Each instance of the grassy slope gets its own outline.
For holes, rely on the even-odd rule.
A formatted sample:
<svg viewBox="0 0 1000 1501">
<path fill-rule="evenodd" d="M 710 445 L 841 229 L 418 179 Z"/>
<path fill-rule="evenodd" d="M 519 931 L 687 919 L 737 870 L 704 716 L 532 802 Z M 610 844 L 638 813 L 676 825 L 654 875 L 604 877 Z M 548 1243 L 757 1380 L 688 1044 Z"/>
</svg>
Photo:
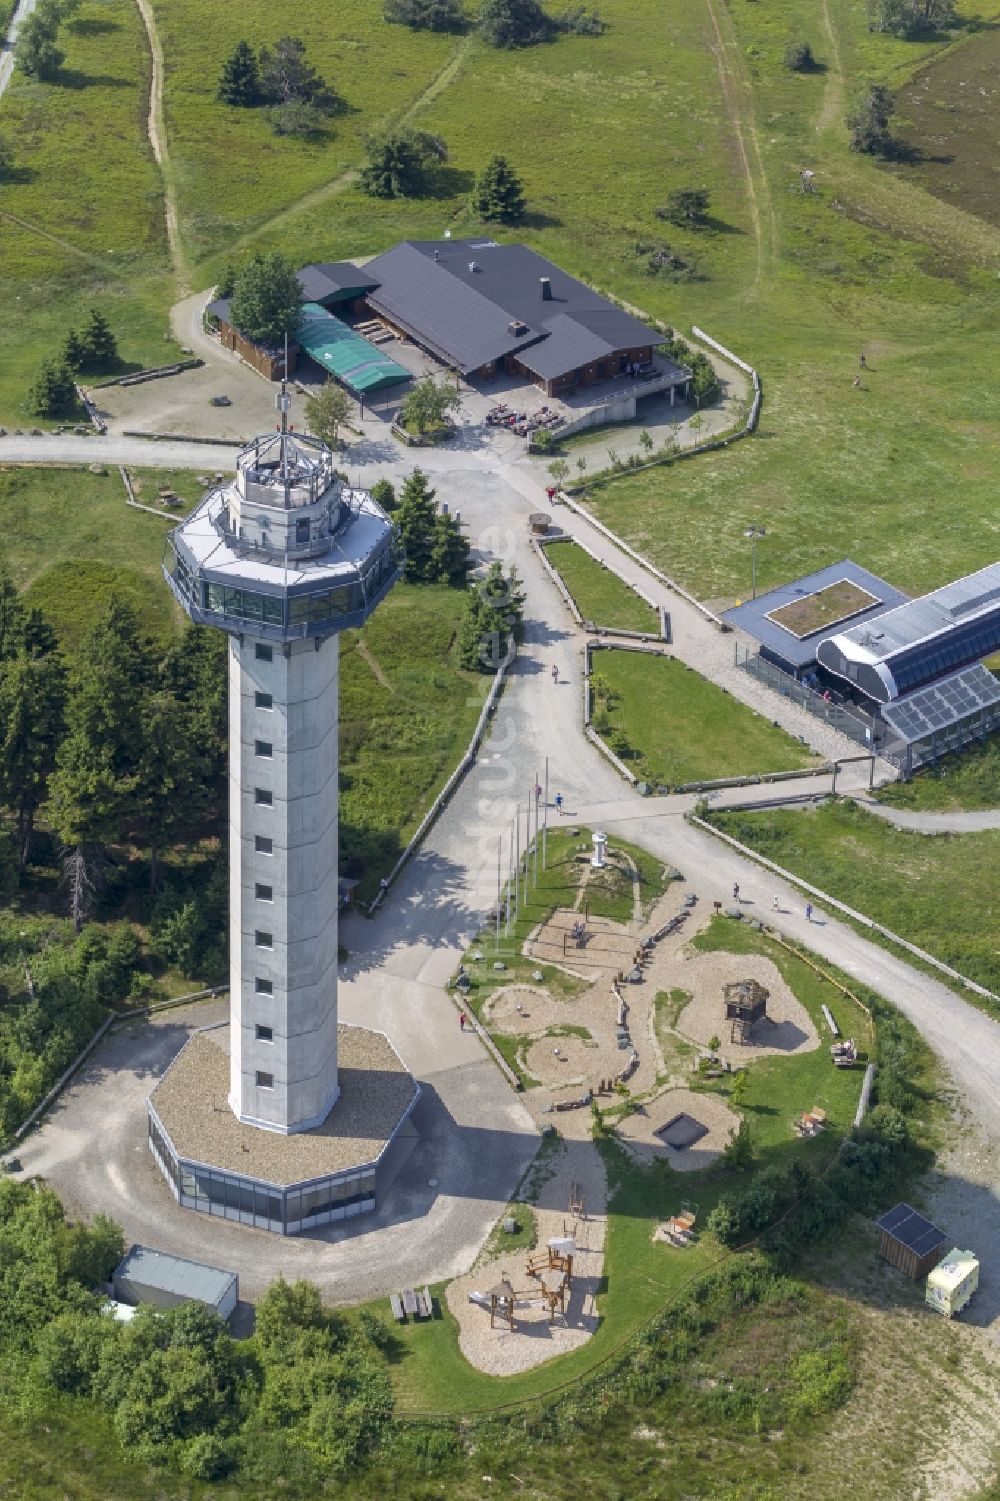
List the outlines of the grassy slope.
<svg viewBox="0 0 1000 1501">
<path fill-rule="evenodd" d="M 635 1169 L 612 1147 L 607 1149 L 608 1178 L 615 1190 L 610 1209 L 606 1267 L 607 1287 L 600 1300 L 602 1323 L 592 1340 L 571 1355 L 513 1378 L 490 1378 L 470 1367 L 458 1350 L 456 1325 L 446 1309 L 440 1321 L 402 1327 L 394 1378 L 401 1406 L 423 1412 L 469 1412 L 523 1399 L 577 1378 L 612 1351 L 694 1276 L 724 1254 L 707 1233 L 686 1251 L 675 1251 L 651 1240 L 654 1224 L 686 1199 L 698 1201 L 701 1223 L 713 1205 L 738 1180 L 722 1169 L 678 1176 L 664 1165 L 648 1172 Z M 743 1107 L 753 1124 L 762 1163 L 779 1165 L 792 1157 L 820 1162 L 828 1160 L 854 1115 L 861 1073 L 832 1069 L 825 1047 L 793 1058 L 759 1060 L 752 1067 Z M 819 1028 L 821 1024 L 820 1004 L 827 1002 L 846 1031 L 864 1039 L 865 1017 L 804 962 L 773 941 L 745 927 L 717 918 L 696 942 L 696 947 L 766 953 L 776 964 Z M 791 1116 L 820 1103 L 828 1110 L 830 1129 L 812 1140 L 798 1140 L 789 1129 Z M 717 1092 L 728 1094 L 724 1081 Z"/>
<path fill-rule="evenodd" d="M 994 809 L 1000 806 L 1000 735 L 994 734 L 984 742 L 967 748 L 957 755 L 948 756 L 915 774 L 911 781 L 886 784 L 878 793 L 878 800 L 890 806 L 921 811 L 947 811 L 965 809 Z"/>
<path fill-rule="evenodd" d="M 0 469 L 0 515 L 6 540 L 4 558 L 18 584 L 29 589 L 29 601 L 40 606 L 69 640 L 77 640 L 89 626 L 102 601 L 97 589 L 115 586 L 132 595 L 141 609 L 147 628 L 161 632 L 176 625 L 180 619 L 161 580 L 160 558 L 167 527 L 163 521 L 126 507 L 124 487 L 116 469 L 99 476 L 84 468 L 37 467 Z"/>
<path fill-rule="evenodd" d="M 611 726 L 622 729 L 635 756 L 629 765 L 640 777 L 668 786 L 737 775 L 790 770 L 810 765 L 814 759 L 804 747 L 764 718 L 674 659 L 609 649 L 594 656 L 594 673 L 608 683 L 617 701 L 608 716 Z"/>
<path fill-rule="evenodd" d="M 546 549 L 546 557 L 561 576 L 585 620 L 607 627 L 658 634 L 659 624 L 656 611 L 612 572 L 605 568 L 574 542 L 566 541 Z"/>
<path fill-rule="evenodd" d="M 0 418 L 8 427 L 24 421 L 21 403 L 42 359 L 58 352 L 69 323 L 82 320 L 89 306 L 99 304 L 120 336 L 120 352 L 129 362 L 162 363 L 171 289 L 168 281 L 162 191 L 145 135 L 150 67 L 142 22 L 132 0 L 85 0 L 74 20 L 62 29 L 60 44 L 67 58 L 57 82 L 37 84 L 17 72 L 0 105 L 0 131 L 13 149 L 15 173 L 2 192 L 3 275 L 0 279 Z"/>
<path fill-rule="evenodd" d="M 358 899 L 370 900 L 437 792 L 463 754 L 480 712 L 489 678 L 461 670 L 456 657 L 455 636 L 466 605 L 463 593 L 443 586 L 398 586 L 371 618 L 361 633 L 349 633 L 342 643 L 341 702 L 341 830 L 344 849 L 366 848 L 371 862 L 363 874 Z"/>
<path fill-rule="evenodd" d="M 783 811 L 712 815 L 720 828 L 913 942 L 991 990 L 1000 990 L 1000 970 L 990 906 L 1000 885 L 1000 832 L 930 836 L 898 830 L 851 802 L 828 802 L 813 812 Z"/>
</svg>

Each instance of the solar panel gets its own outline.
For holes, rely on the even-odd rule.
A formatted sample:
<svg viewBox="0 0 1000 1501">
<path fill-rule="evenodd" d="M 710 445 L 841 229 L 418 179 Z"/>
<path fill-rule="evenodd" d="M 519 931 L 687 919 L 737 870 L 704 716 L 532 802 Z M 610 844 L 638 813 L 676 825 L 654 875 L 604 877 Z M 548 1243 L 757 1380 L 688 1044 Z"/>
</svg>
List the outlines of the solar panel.
<svg viewBox="0 0 1000 1501">
<path fill-rule="evenodd" d="M 876 1227 L 887 1232 L 918 1255 L 923 1255 L 944 1242 L 947 1238 L 945 1234 L 906 1204 L 900 1204 L 875 1221 Z"/>
<path fill-rule="evenodd" d="M 934 684 L 919 689 L 883 706 L 881 713 L 886 723 L 907 743 L 915 743 L 986 710 L 1000 710 L 1000 682 L 980 663 L 960 670 Z"/>
</svg>

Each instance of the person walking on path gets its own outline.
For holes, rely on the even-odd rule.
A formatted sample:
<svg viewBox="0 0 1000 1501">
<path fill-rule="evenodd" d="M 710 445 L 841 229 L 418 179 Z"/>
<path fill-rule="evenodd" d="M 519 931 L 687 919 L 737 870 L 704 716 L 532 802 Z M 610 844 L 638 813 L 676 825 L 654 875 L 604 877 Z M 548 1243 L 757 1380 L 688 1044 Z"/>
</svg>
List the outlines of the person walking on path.
<svg viewBox="0 0 1000 1501">
<path fill-rule="evenodd" d="M 811 922 L 812 920 L 813 907 L 811 903 L 807 903 L 805 911 L 806 921 Z"/>
<path fill-rule="evenodd" d="M 740 898 L 740 886 L 738 882 L 735 882 L 733 888 L 733 898 L 734 902 L 739 902 Z"/>
<path fill-rule="evenodd" d="M 779 898 L 776 893 L 773 898 L 773 907 L 775 911 L 780 911 Z"/>
<path fill-rule="evenodd" d="M 860 369 L 865 370 L 867 369 L 866 357 L 864 352 L 861 352 L 859 361 Z"/>
<path fill-rule="evenodd" d="M 557 664 L 552 664 L 551 673 L 553 683 L 558 683 L 559 679 L 559 669 Z"/>
<path fill-rule="evenodd" d="M 460 1030 L 465 1031 L 466 1029 L 466 1025 L 467 1019 L 466 1014 L 463 1010 L 459 1015 Z"/>
<path fill-rule="evenodd" d="M 554 799 L 554 803 L 558 814 L 562 815 L 563 797 L 562 793 L 556 793 Z"/>
</svg>

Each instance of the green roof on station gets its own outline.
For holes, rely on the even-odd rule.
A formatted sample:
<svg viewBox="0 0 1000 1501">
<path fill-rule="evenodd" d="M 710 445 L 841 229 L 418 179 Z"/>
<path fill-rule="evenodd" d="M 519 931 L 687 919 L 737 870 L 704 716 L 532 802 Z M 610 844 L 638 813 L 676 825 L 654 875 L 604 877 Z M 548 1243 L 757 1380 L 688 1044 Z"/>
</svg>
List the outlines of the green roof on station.
<svg viewBox="0 0 1000 1501">
<path fill-rule="evenodd" d="M 306 302 L 302 309 L 302 319 L 295 337 L 303 351 L 357 394 L 363 394 L 411 379 L 410 372 L 392 360 L 366 339 L 315 302 Z"/>
</svg>

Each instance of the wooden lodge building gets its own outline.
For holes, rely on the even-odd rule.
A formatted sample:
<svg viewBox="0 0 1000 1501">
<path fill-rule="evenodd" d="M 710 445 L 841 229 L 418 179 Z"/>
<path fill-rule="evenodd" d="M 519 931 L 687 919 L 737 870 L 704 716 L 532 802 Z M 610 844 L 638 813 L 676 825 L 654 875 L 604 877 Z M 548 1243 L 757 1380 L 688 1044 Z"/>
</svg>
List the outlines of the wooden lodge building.
<svg viewBox="0 0 1000 1501">
<path fill-rule="evenodd" d="M 547 395 L 556 396 L 651 366 L 654 347 L 663 341 L 660 334 L 522 244 L 499 244 L 489 240 L 406 241 L 368 263 L 365 269 L 378 283 L 365 298 L 369 307 L 383 322 L 462 375 L 486 380 L 503 370 L 536 384 Z M 691 371 L 660 358 L 657 366 L 658 390 L 664 389 L 662 376 L 673 377 L 667 385 L 686 389 Z"/>
</svg>

